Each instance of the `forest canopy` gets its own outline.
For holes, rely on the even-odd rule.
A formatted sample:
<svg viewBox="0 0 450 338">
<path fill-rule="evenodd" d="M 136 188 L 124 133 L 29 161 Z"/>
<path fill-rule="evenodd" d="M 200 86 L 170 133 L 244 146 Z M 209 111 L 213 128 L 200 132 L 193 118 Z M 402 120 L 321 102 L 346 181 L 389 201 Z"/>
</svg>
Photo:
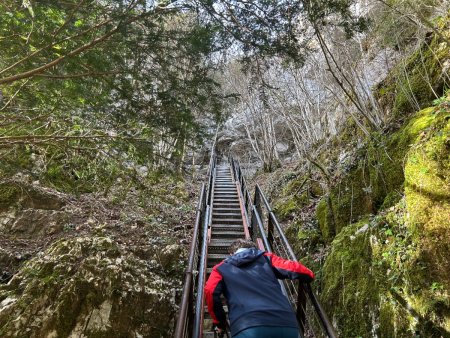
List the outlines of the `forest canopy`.
<svg viewBox="0 0 450 338">
<path fill-rule="evenodd" d="M 309 47 L 308 42 L 312 35 L 310 20 L 325 25 L 325 18 L 333 14 L 339 17 L 335 24 L 355 28 L 357 23 L 350 12 L 351 1 L 223 1 L 200 0 L 176 1 L 84 1 L 1 1 L 0 6 L 0 85 L 1 95 L 0 144 L 7 157 L 21 146 L 26 146 L 29 152 L 37 151 L 47 158 L 71 158 L 82 153 L 90 159 L 118 157 L 119 149 L 137 151 L 139 155 L 136 161 L 157 168 L 179 168 L 189 149 L 195 149 L 200 143 L 212 121 L 218 121 L 226 105 L 235 94 L 223 95 L 214 76 L 224 60 L 232 58 L 246 61 L 277 56 L 297 65 L 302 64 Z M 61 155 L 61 146 L 66 150 Z"/>
</svg>

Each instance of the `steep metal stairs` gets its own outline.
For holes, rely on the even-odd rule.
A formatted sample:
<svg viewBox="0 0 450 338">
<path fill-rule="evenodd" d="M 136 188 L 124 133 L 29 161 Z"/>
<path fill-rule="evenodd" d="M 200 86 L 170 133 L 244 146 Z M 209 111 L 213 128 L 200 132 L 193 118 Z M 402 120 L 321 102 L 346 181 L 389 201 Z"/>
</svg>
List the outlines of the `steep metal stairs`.
<svg viewBox="0 0 450 338">
<path fill-rule="evenodd" d="M 260 187 L 256 184 L 253 196 L 248 191 L 246 181 L 238 162 L 231 158 L 229 163 L 217 164 L 217 155 L 213 144 L 207 178 L 201 189 L 197 207 L 196 218 L 185 276 L 179 313 L 175 330 L 174 338 L 212 338 L 218 335 L 211 331 L 212 321 L 205 305 L 204 292 L 204 287 L 213 267 L 229 255 L 228 248 L 233 241 L 239 238 L 251 239 L 258 245 L 260 249 L 296 261 L 296 256 L 290 245 L 284 232 Z M 309 283 L 300 283 L 290 280 L 283 280 L 280 284 L 283 293 L 288 299 L 297 317 L 300 330 L 299 336 L 305 338 L 320 337 L 337 338 L 331 322 L 321 305 L 315 292 Z M 225 313 L 228 308 L 224 306 Z"/>
<path fill-rule="evenodd" d="M 214 266 L 229 256 L 228 249 L 232 242 L 239 238 L 246 238 L 246 232 L 244 228 L 245 219 L 242 213 L 239 191 L 233 177 L 230 165 L 228 164 L 217 165 L 215 172 L 215 176 L 212 194 L 212 200 L 211 207 L 212 211 L 211 226 L 209 234 L 209 239 L 207 259 L 207 278 L 211 272 Z M 213 332 L 209 331 L 212 326 L 212 321 L 205 306 L 203 337 L 215 337 Z M 228 307 L 224 306 L 226 313 Z"/>
<path fill-rule="evenodd" d="M 213 266 L 223 260 L 228 256 L 228 248 L 235 239 L 245 237 L 243 221 L 238 192 L 236 185 L 232 177 L 229 165 L 222 165 L 217 167 L 212 199 L 212 217 L 210 238 L 208 247 L 207 266 L 207 273 L 209 274 Z"/>
</svg>

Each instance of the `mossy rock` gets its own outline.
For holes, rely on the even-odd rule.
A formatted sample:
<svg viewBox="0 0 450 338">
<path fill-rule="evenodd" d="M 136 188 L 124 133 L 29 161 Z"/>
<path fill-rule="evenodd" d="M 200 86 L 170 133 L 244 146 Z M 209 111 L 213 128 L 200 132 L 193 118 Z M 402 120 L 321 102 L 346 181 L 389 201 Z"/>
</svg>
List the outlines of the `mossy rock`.
<svg viewBox="0 0 450 338">
<path fill-rule="evenodd" d="M 367 219 L 347 227 L 340 232 L 332 242 L 331 251 L 324 264 L 322 274 L 322 290 L 321 299 L 329 314 L 337 325 L 340 337 L 366 337 L 374 330 L 372 318 L 378 318 L 379 286 L 372 265 L 372 253 L 370 241 L 370 230 L 367 225 Z"/>
<path fill-rule="evenodd" d="M 305 193 L 300 195 L 294 195 L 288 198 L 285 198 L 277 202 L 274 208 L 274 212 L 281 221 L 291 218 L 297 210 L 298 211 L 301 207 L 306 206 L 309 201 L 309 197 Z"/>
<path fill-rule="evenodd" d="M 279 199 L 276 203 L 274 207 L 274 211 L 278 218 L 282 221 L 291 218 L 295 213 L 297 211 L 308 204 L 310 200 L 309 193 L 309 188 L 310 184 L 309 179 L 309 175 L 299 177 L 293 176 L 293 179 L 287 184 L 282 193 Z"/>
<path fill-rule="evenodd" d="M 329 201 L 326 195 L 318 204 L 316 208 L 316 216 L 322 236 L 327 242 L 333 239 L 336 233 L 335 230 L 334 219 L 333 214 L 329 206 Z"/>
<path fill-rule="evenodd" d="M 392 117 L 406 116 L 417 110 L 431 105 L 432 101 L 436 98 L 436 94 L 442 95 L 445 87 L 449 85 L 447 80 L 448 76 L 443 66 L 450 58 L 450 47 L 438 36 L 433 34 L 421 47 L 404 62 L 401 62 L 379 86 L 375 94 L 382 107 L 386 110 L 392 112 Z M 445 36 L 450 36 L 449 27 L 450 18 L 446 17 L 439 20 L 438 26 L 441 33 Z"/>
<path fill-rule="evenodd" d="M 61 240 L 54 243 L 42 253 L 24 264 L 8 285 L 0 285 L 0 302 L 7 300 L 8 306 L 0 312 L 0 332 L 2 337 L 67 337 L 71 336 L 104 337 L 169 337 L 172 329 L 175 315 L 175 306 L 172 300 L 174 289 L 181 285 L 157 273 L 162 269 L 155 263 L 140 259 L 109 237 L 80 237 L 75 239 Z M 178 261 L 179 256 L 172 258 Z"/>
<path fill-rule="evenodd" d="M 16 203 L 21 195 L 20 186 L 14 183 L 10 182 L 3 182 L 5 183 L 0 183 L 0 211 L 3 210 L 7 209 L 12 205 Z"/>
<path fill-rule="evenodd" d="M 409 337 L 417 335 L 421 337 L 448 337 L 450 330 L 450 300 L 448 296 L 448 280 L 439 280 L 433 273 L 434 268 L 424 258 L 421 248 L 427 237 L 418 234 L 409 222 L 409 211 L 404 198 L 386 213 L 378 216 L 371 222 L 372 228 L 378 230 L 372 234 L 372 250 L 373 262 L 372 267 L 376 272 L 375 277 L 379 282 L 380 288 L 379 292 L 380 298 L 379 337 Z"/>
<path fill-rule="evenodd" d="M 0 183 L 0 210 L 5 210 L 12 206 L 16 205 L 25 208 L 29 208 L 51 210 L 58 210 L 66 203 L 62 197 L 52 192 L 50 192 L 38 186 L 34 186 L 17 180 L 8 180 Z"/>
<path fill-rule="evenodd" d="M 450 112 L 446 109 L 442 111 L 437 110 L 434 114 L 434 119 L 432 127 L 422 133 L 420 139 L 409 152 L 405 167 L 405 187 L 406 203 L 409 217 L 408 221 L 421 238 L 421 245 L 420 249 L 424 258 L 430 266 L 430 273 L 433 280 L 446 281 L 448 286 L 450 279 L 450 224 Z"/>
<path fill-rule="evenodd" d="M 380 210 L 384 210 L 389 208 L 395 205 L 402 197 L 402 193 L 398 191 L 392 191 L 388 193 L 384 199 L 382 205 L 380 206 Z"/>
<path fill-rule="evenodd" d="M 299 222 L 295 222 L 287 228 L 285 232 L 289 242 L 297 257 L 303 257 L 315 252 L 318 248 L 323 247 L 324 242 L 320 230 L 314 227 L 310 226 L 306 226 Z"/>
<path fill-rule="evenodd" d="M 435 109 L 431 107 L 418 112 L 407 124 L 393 134 L 387 135 L 375 134 L 365 147 L 361 149 L 359 159 L 346 175 L 331 189 L 330 199 L 331 203 L 327 202 L 328 197 L 324 197 L 317 206 L 316 213 L 320 228 L 325 239 L 330 240 L 346 226 L 357 221 L 361 217 L 370 214 L 374 214 L 379 210 L 394 205 L 402 196 L 404 180 L 404 164 L 410 147 L 418 141 L 423 133 L 431 127 L 435 120 Z"/>
</svg>

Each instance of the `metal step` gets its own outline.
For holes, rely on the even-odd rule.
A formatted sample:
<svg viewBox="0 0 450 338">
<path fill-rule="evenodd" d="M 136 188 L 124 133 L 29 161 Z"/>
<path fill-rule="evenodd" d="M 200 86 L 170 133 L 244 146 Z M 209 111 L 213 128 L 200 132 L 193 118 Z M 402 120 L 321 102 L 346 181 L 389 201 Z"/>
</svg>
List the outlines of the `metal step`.
<svg viewBox="0 0 450 338">
<path fill-rule="evenodd" d="M 217 238 L 218 239 L 222 239 L 231 238 L 236 239 L 240 238 L 244 238 L 245 235 L 243 231 L 241 228 L 242 231 L 238 231 L 220 230 L 214 230 L 214 232 L 212 236 L 213 239 Z"/>
<path fill-rule="evenodd" d="M 228 248 L 234 241 L 234 239 L 211 239 L 211 240 L 209 243 L 209 247 L 226 247 Z"/>
<path fill-rule="evenodd" d="M 224 202 L 235 201 L 239 202 L 239 199 L 237 194 L 235 195 L 222 195 L 216 196 L 215 194 L 213 201 L 216 202 Z"/>
<path fill-rule="evenodd" d="M 233 199 L 225 200 L 221 199 L 219 200 L 214 200 L 213 203 L 213 208 L 216 207 L 237 207 L 235 208 L 239 207 L 240 209 L 240 201 L 237 199 Z"/>
<path fill-rule="evenodd" d="M 241 210 L 239 204 L 238 206 L 234 208 L 226 207 L 216 207 L 216 205 L 213 205 L 213 213 L 217 212 L 220 213 L 232 213 L 230 214 L 237 213 L 241 214 L 240 213 Z"/>
<path fill-rule="evenodd" d="M 213 207 L 216 208 L 240 208 L 240 205 L 239 200 L 230 203 L 228 200 L 224 202 L 222 202 L 219 200 L 213 200 L 214 203 Z"/>
<path fill-rule="evenodd" d="M 217 218 L 213 217 L 212 219 L 212 223 L 215 224 L 231 224 L 235 225 L 240 224 L 242 225 L 243 224 L 242 219 L 222 218 Z"/>
<path fill-rule="evenodd" d="M 229 254 L 208 254 L 207 259 L 207 266 L 212 268 L 214 266 L 219 263 L 225 259 L 229 257 Z"/>
<path fill-rule="evenodd" d="M 215 218 L 220 219 L 218 218 L 233 219 L 242 219 L 242 215 L 239 211 L 239 213 L 224 213 L 218 212 L 213 210 L 213 212 L 212 217 Z"/>
<path fill-rule="evenodd" d="M 236 184 L 234 180 L 233 173 L 229 165 L 216 166 L 215 181 L 213 189 L 211 237 L 208 247 L 206 274 L 208 278 L 212 271 L 212 267 L 229 257 L 228 250 L 229 246 L 238 238 L 245 238 L 241 209 L 240 196 Z M 219 337 L 215 333 L 210 331 L 212 320 L 205 306 L 203 338 L 214 338 Z M 225 313 L 228 313 L 228 307 L 224 306 Z"/>
<path fill-rule="evenodd" d="M 239 231 L 243 231 L 243 225 L 241 224 L 212 224 L 211 229 L 212 227 L 212 232 L 215 233 L 215 231 L 232 231 L 236 232 Z"/>
</svg>

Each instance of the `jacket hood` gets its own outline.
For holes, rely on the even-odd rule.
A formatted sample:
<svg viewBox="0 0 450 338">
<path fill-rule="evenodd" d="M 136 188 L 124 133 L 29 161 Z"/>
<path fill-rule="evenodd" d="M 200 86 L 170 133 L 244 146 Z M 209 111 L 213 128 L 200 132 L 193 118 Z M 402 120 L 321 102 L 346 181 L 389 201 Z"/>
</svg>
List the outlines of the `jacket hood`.
<svg viewBox="0 0 450 338">
<path fill-rule="evenodd" d="M 259 250 L 255 248 L 250 248 L 235 254 L 229 257 L 224 261 L 226 262 L 239 267 L 240 266 L 245 265 L 254 261 L 259 257 L 263 255 L 264 251 Z"/>
</svg>

